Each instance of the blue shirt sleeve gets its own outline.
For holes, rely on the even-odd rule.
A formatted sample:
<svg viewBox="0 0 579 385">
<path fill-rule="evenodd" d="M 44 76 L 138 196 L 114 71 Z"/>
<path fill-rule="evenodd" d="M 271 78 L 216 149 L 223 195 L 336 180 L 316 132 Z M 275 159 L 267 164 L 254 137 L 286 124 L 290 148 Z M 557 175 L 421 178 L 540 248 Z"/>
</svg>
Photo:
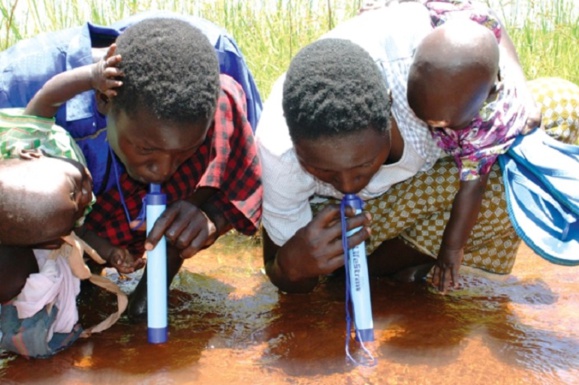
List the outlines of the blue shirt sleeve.
<svg viewBox="0 0 579 385">
<path fill-rule="evenodd" d="M 81 27 L 59 31 L 55 33 L 45 33 L 30 39 L 21 40 L 15 45 L 0 53 L 0 108 L 15 107 L 25 107 L 28 102 L 47 80 L 56 74 L 67 69 L 67 50 L 72 37 L 80 35 Z"/>
</svg>

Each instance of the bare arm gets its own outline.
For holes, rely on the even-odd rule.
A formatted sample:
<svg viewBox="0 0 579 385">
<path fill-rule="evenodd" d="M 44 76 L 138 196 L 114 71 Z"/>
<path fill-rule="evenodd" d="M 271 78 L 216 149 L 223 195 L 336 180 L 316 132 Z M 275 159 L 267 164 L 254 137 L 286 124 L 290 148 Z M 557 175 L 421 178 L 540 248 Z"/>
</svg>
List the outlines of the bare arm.
<svg viewBox="0 0 579 385">
<path fill-rule="evenodd" d="M 488 174 L 482 176 L 478 179 L 471 181 L 461 181 L 460 188 L 454 199 L 450 217 L 443 234 L 442 242 L 438 257 L 437 264 L 434 269 L 433 282 L 441 292 L 445 292 L 451 284 L 456 285 L 458 278 L 458 273 L 463 256 L 463 250 L 470 236 L 472 230 L 477 220 L 484 195 L 488 178 Z"/>
<path fill-rule="evenodd" d="M 464 247 L 477 220 L 489 175 L 482 175 L 479 179 L 468 181 L 461 181 L 459 190 L 454 200 L 450 218 L 445 230 L 442 241 L 443 247 L 447 247 L 451 249 L 456 249 Z"/>
<path fill-rule="evenodd" d="M 214 243 L 219 237 L 233 228 L 231 224 L 227 219 L 222 211 L 215 207 L 208 199 L 216 193 L 217 189 L 206 187 L 202 187 L 197 189 L 190 201 L 201 209 L 209 219 L 215 225 L 215 233 L 210 235 L 209 239 L 205 246 L 207 247 Z"/>
<path fill-rule="evenodd" d="M 264 264 L 266 273 L 272 283 L 282 291 L 293 293 L 304 293 L 311 292 L 319 282 L 319 276 L 307 277 L 299 277 L 299 271 L 292 269 L 290 252 L 288 254 L 288 249 L 291 245 L 284 248 L 277 245 L 271 240 L 266 230 L 262 227 L 262 237 Z"/>
<path fill-rule="evenodd" d="M 110 97 L 116 95 L 114 88 L 119 87 L 123 83 L 115 78 L 123 75 L 122 73 L 116 66 L 121 60 L 120 55 L 113 55 L 117 46 L 113 44 L 109 49 L 106 56 L 96 63 L 76 68 L 57 74 L 45 83 L 43 87 L 35 94 L 28 104 L 25 110 L 25 114 L 49 118 L 54 117 L 59 107 L 64 103 L 76 95 L 89 90 L 95 89 Z"/>
<path fill-rule="evenodd" d="M 134 256 L 126 249 L 112 245 L 109 241 L 99 236 L 94 232 L 82 226 L 75 230 L 76 234 L 86 242 L 90 246 L 105 260 L 120 273 L 129 274 L 145 266 L 145 260 L 139 256 Z"/>
</svg>

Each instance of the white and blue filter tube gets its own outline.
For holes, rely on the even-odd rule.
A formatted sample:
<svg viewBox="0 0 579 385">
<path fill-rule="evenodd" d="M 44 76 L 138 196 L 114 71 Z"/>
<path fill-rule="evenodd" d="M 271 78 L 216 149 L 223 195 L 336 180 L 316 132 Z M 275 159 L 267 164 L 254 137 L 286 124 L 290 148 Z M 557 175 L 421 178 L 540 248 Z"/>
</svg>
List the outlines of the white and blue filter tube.
<svg viewBox="0 0 579 385">
<path fill-rule="evenodd" d="M 359 364 L 350 354 L 349 349 L 349 344 L 351 329 L 351 323 L 350 308 L 352 309 L 354 317 L 354 324 L 356 339 L 374 363 L 375 360 L 364 345 L 364 342 L 374 341 L 374 335 L 369 278 L 365 242 L 363 242 L 351 248 L 349 246 L 348 237 L 361 230 L 360 227 L 347 231 L 345 209 L 349 206 L 358 214 L 362 212 L 363 202 L 359 197 L 354 194 L 346 194 L 343 198 L 341 204 L 342 242 L 344 250 L 346 281 L 346 318 L 347 324 L 346 347 L 346 354 L 354 363 Z"/>
<path fill-rule="evenodd" d="M 166 343 L 168 339 L 168 302 L 167 269 L 167 259 L 166 240 L 164 235 L 153 250 L 147 252 L 147 300 L 148 342 L 154 344 Z M 158 184 L 150 184 L 149 191 L 146 196 L 146 228 L 148 236 L 156 221 L 166 208 L 166 195 L 161 192 L 161 186 Z"/>
</svg>

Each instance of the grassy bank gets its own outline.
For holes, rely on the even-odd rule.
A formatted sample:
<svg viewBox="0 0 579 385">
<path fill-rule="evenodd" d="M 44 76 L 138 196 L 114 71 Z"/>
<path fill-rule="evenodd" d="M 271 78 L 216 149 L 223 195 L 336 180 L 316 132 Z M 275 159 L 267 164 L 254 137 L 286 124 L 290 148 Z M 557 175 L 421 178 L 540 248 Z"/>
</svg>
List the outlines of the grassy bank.
<svg viewBox="0 0 579 385">
<path fill-rule="evenodd" d="M 534 78 L 542 76 L 559 76 L 573 81 L 579 85 L 579 68 L 577 64 L 579 59 L 579 50 L 576 49 L 576 45 L 579 40 L 579 3 L 575 0 L 487 0 L 507 24 L 509 33 L 517 48 L 523 67 L 528 78 Z"/>
<path fill-rule="evenodd" d="M 19 40 L 41 32 L 52 31 L 81 24 L 87 20 L 99 24 L 108 24 L 137 12 L 148 10 L 167 10 L 204 17 L 227 29 L 236 39 L 244 54 L 263 97 L 267 97 L 273 81 L 284 71 L 293 55 L 303 46 L 312 41 L 341 21 L 352 16 L 357 12 L 361 0 L 255 0 L 251 1 L 219 0 L 111 0 L 3 0 L 0 4 L 0 49 L 4 49 Z M 488 0 L 503 19 L 518 50 L 524 70 L 529 78 L 541 76 L 559 76 L 567 78 L 579 84 L 579 51 L 574 46 L 579 40 L 579 25 L 572 0 Z M 524 10 L 513 9 L 515 4 L 526 3 Z M 521 23 L 521 12 L 524 17 Z"/>
</svg>

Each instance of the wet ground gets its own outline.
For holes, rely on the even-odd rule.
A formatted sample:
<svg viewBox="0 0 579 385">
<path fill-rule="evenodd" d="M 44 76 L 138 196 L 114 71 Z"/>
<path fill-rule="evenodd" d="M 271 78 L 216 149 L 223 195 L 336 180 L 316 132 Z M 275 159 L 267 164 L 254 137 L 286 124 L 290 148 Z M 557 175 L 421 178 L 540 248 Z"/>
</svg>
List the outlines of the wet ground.
<svg viewBox="0 0 579 385">
<path fill-rule="evenodd" d="M 153 345 L 147 344 L 146 325 L 131 325 L 124 319 L 104 333 L 77 342 L 69 349 L 48 360 L 30 360 L 5 354 L 0 355 L 0 384 L 375 384 L 579 384 L 579 313 L 576 309 L 579 303 L 578 269 L 549 264 L 522 245 L 513 273 L 508 276 L 492 276 L 463 268 L 463 287 L 448 296 L 439 295 L 425 284 L 399 284 L 383 279 L 371 281 L 376 341 L 367 346 L 377 359 L 375 367 L 355 366 L 346 360 L 344 352 L 345 321 L 343 281 L 331 278 L 310 295 L 285 295 L 278 293 L 263 275 L 258 243 L 232 235 L 186 263 L 186 271 L 181 272 L 170 293 L 170 335 L 168 344 Z M 83 321 L 90 323 L 110 297 L 96 293 L 83 307 L 83 312 L 92 314 Z M 353 354 L 361 353 L 353 342 Z M 135 282 L 124 281 L 127 288 Z"/>
</svg>

